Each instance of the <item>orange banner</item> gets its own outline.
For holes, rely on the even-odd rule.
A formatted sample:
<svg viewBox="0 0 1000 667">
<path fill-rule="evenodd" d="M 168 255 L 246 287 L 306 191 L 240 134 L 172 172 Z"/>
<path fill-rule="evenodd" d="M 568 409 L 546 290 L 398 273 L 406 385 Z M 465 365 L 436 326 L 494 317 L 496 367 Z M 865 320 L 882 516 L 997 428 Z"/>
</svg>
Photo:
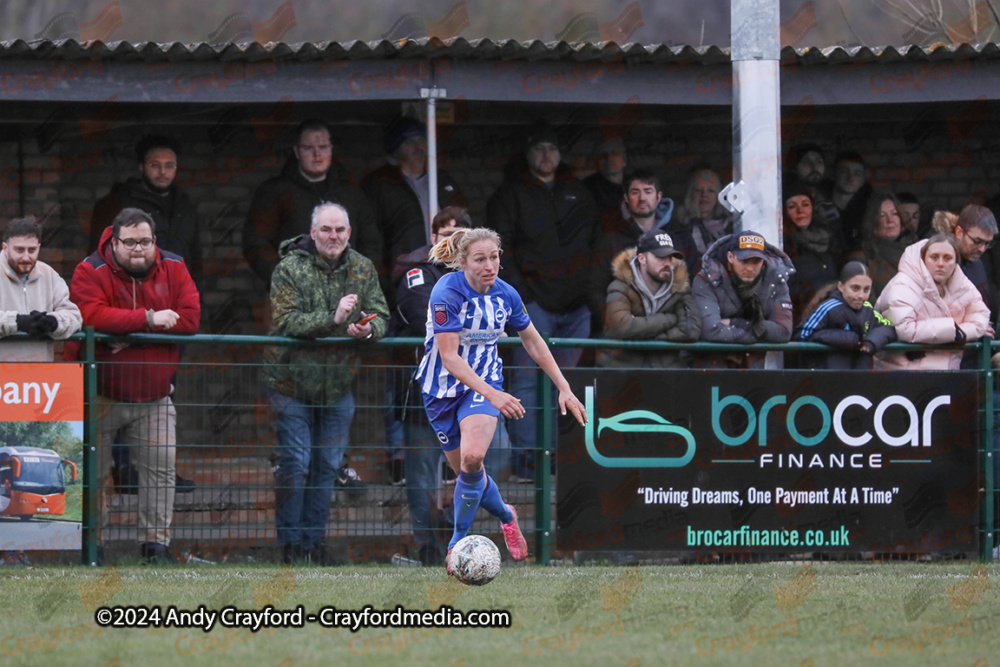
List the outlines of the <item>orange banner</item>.
<svg viewBox="0 0 1000 667">
<path fill-rule="evenodd" d="M 83 363 L 1 363 L 0 368 L 0 421 L 84 421 L 84 398 Z"/>
</svg>

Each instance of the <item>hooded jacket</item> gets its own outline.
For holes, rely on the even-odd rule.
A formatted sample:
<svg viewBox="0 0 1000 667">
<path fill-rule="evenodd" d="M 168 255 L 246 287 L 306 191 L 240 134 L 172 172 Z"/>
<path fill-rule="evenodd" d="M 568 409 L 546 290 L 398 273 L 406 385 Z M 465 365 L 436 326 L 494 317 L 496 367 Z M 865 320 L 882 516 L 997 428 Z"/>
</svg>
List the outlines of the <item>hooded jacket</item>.
<svg viewBox="0 0 1000 667">
<path fill-rule="evenodd" d="M 834 289 L 827 299 L 818 305 L 795 331 L 794 340 L 824 344 L 839 350 L 825 355 L 804 355 L 803 367 L 845 370 L 852 369 L 871 369 L 873 365 L 872 358 L 857 349 L 860 343 L 869 342 L 877 354 L 888 344 L 896 340 L 896 332 L 891 323 L 877 312 L 870 303 L 866 302 L 857 311 L 849 306 L 838 289 Z"/>
<path fill-rule="evenodd" d="M 322 202 L 338 203 L 347 210 L 352 230 L 352 245 L 364 256 L 378 258 L 383 241 L 368 201 L 360 189 L 341 178 L 336 165 L 332 165 L 324 180 L 316 182 L 308 181 L 301 172 L 297 158 L 292 156 L 286 162 L 280 175 L 261 184 L 254 195 L 243 230 L 243 250 L 251 269 L 269 285 L 271 275 L 279 260 L 278 246 L 284 241 L 310 231 L 312 210 Z"/>
<path fill-rule="evenodd" d="M 314 242 L 307 233 L 281 243 L 279 252 L 282 259 L 275 269 L 271 284 L 272 323 L 270 335 L 311 339 L 346 336 L 348 327 L 362 318 L 361 312 L 378 315 L 371 323 L 373 339 L 384 338 L 388 326 L 389 312 L 373 263 L 349 245 L 334 263 L 319 255 Z M 290 346 L 267 346 L 264 353 L 264 382 L 273 390 L 311 405 L 332 405 L 350 390 L 358 362 L 357 354 L 351 345 L 294 345 Z M 342 324 L 334 324 L 333 317 L 341 299 L 351 293 L 359 295 L 357 304 Z"/>
<path fill-rule="evenodd" d="M 157 248 L 155 260 L 147 275 L 140 279 L 133 277 L 115 262 L 111 243 L 112 227 L 106 227 L 97 251 L 75 267 L 69 296 L 80 309 L 84 325 L 108 334 L 165 333 L 162 329 L 151 329 L 147 322 L 147 311 L 173 310 L 180 316 L 175 326 L 168 331 L 172 334 L 193 334 L 197 332 L 200 318 L 200 303 L 198 291 L 181 257 L 174 253 Z M 98 391 L 102 396 L 116 400 L 137 403 L 159 400 L 169 394 L 179 358 L 178 346 L 173 344 L 153 345 L 130 345 L 116 352 L 103 344 L 98 344 L 96 354 L 98 365 Z M 69 343 L 67 347 L 67 358 L 76 358 L 79 344 Z"/>
<path fill-rule="evenodd" d="M 969 340 L 976 340 L 984 335 L 989 324 L 989 311 L 977 289 L 957 266 L 945 287 L 945 296 L 941 296 L 929 271 L 920 256 L 920 251 L 928 241 L 922 240 L 908 247 L 900 260 L 899 271 L 888 284 L 876 302 L 875 308 L 894 324 L 899 340 L 904 342 L 945 344 L 955 342 L 957 323 Z M 926 369 L 955 370 L 959 369 L 962 353 L 960 349 L 945 350 L 937 349 L 914 353 L 884 353 L 876 358 L 875 368 L 879 369 L 898 370 Z"/>
<path fill-rule="evenodd" d="M 79 309 L 70 299 L 69 290 L 65 282 L 52 267 L 39 260 L 25 282 L 21 281 L 15 270 L 11 268 L 5 251 L 0 251 L 0 268 L 4 276 L 0 280 L 0 336 L 7 336 L 17 332 L 16 318 L 18 314 L 27 314 L 34 310 L 46 312 L 56 318 L 58 326 L 48 340 L 34 340 L 0 345 L 0 361 L 30 361 L 49 362 L 54 361 L 54 340 L 64 340 L 82 327 L 82 317 Z"/>
<path fill-rule="evenodd" d="M 986 266 L 982 258 L 971 262 L 959 256 L 959 265 L 962 270 L 979 291 L 984 301 L 991 311 L 991 321 L 994 310 L 993 297 L 993 289 L 990 282 Z M 955 237 L 955 230 L 960 216 L 951 212 L 943 211 L 935 211 L 932 220 L 932 226 L 935 231 Z"/>
<path fill-rule="evenodd" d="M 638 263 L 636 248 L 621 252 L 614 260 L 612 267 L 614 278 L 607 290 L 607 308 L 605 314 L 605 333 L 607 337 L 628 340 L 651 340 L 682 342 L 693 342 L 699 340 L 701 323 L 691 294 L 689 278 L 685 261 L 673 258 L 671 283 L 656 294 L 652 294 L 644 282 L 637 280 Z M 597 361 L 598 366 L 641 367 L 674 367 L 683 365 L 680 353 L 669 351 L 646 352 L 623 350 L 600 350 Z M 650 314 L 650 306 L 656 307 Z"/>
<path fill-rule="evenodd" d="M 702 268 L 696 277 L 692 291 L 702 321 L 702 340 L 724 343 L 787 342 L 792 334 L 793 316 L 788 284 L 788 280 L 795 270 L 790 259 L 783 251 L 770 244 L 766 244 L 762 277 L 755 291 L 765 315 L 764 332 L 759 338 L 753 331 L 750 322 L 742 317 L 743 305 L 738 296 L 728 265 L 727 253 L 738 245 L 738 233 L 719 239 L 709 247 L 702 259 Z M 722 319 L 730 319 L 730 324 L 722 323 Z"/>
<path fill-rule="evenodd" d="M 140 177 L 134 177 L 125 181 L 114 184 L 109 192 L 96 203 L 92 216 L 88 252 L 96 250 L 106 227 L 110 226 L 118 213 L 125 208 L 137 208 L 151 215 L 156 225 L 155 233 L 158 248 L 176 253 L 183 259 L 193 278 L 198 282 L 202 274 L 202 256 L 199 235 L 199 223 L 194 205 L 189 197 L 174 183 L 168 189 L 166 194 L 160 195 L 151 191 Z"/>
<path fill-rule="evenodd" d="M 546 184 L 534 177 L 526 167 L 504 182 L 487 203 L 487 222 L 501 237 L 504 254 L 502 278 L 517 290 L 526 304 L 534 302 L 551 313 L 565 313 L 585 304 L 595 309 L 599 306 L 595 274 L 599 257 L 600 226 L 596 207 L 587 189 L 572 177 L 565 165 L 559 165 L 554 183 Z"/>
<path fill-rule="evenodd" d="M 619 232 L 611 234 L 604 227 L 604 233 L 599 242 L 599 258 L 600 263 L 598 269 L 600 276 L 598 283 L 598 287 L 605 291 L 613 279 L 613 263 L 620 254 L 627 249 L 636 247 L 639 237 L 646 231 L 639 227 L 627 205 L 624 201 L 620 201 L 617 215 L 620 216 Z M 670 222 L 674 208 L 674 201 L 664 196 L 659 203 L 654 213 L 653 229 L 664 229 Z"/>
</svg>

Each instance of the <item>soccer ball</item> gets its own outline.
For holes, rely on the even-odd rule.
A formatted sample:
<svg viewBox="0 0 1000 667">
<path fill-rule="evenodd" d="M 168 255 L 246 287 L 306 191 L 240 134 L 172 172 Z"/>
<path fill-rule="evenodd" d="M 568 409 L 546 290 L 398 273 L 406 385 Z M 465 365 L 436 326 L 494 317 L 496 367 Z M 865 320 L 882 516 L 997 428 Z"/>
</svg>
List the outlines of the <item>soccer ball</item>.
<svg viewBox="0 0 1000 667">
<path fill-rule="evenodd" d="M 451 561 L 452 573 L 462 584 L 481 586 L 489 583 L 496 577 L 500 569 L 501 558 L 499 550 L 492 540 L 486 537 L 478 535 L 470 535 L 457 542 L 450 555 Z"/>
</svg>

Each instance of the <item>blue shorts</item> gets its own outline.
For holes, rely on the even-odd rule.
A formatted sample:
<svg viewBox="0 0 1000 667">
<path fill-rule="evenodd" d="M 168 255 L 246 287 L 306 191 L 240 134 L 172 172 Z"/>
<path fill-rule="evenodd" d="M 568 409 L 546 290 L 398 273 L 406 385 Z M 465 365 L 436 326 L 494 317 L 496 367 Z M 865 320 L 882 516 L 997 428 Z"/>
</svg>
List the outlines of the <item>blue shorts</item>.
<svg viewBox="0 0 1000 667">
<path fill-rule="evenodd" d="M 499 418 L 501 412 L 480 394 L 470 390 L 457 397 L 449 398 L 436 398 L 424 393 L 423 396 L 426 414 L 433 429 L 441 445 L 443 451 L 451 451 L 457 449 L 460 445 L 460 422 L 469 415 L 487 415 Z"/>
</svg>

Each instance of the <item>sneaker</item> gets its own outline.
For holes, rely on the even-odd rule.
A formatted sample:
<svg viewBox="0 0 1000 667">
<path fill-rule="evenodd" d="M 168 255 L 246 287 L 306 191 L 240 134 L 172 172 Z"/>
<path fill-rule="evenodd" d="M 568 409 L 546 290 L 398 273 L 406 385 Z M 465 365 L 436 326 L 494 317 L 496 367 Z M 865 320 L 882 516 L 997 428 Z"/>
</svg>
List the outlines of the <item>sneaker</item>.
<svg viewBox="0 0 1000 667">
<path fill-rule="evenodd" d="M 516 561 L 524 560 L 528 554 L 526 541 L 519 527 L 517 514 L 513 505 L 507 505 L 513 516 L 512 522 L 506 524 L 502 524 L 502 528 L 507 546 L 512 558 Z"/>
<path fill-rule="evenodd" d="M 183 477 L 177 474 L 175 478 L 175 493 L 186 493 L 194 491 L 196 485 L 194 481 Z"/>
<path fill-rule="evenodd" d="M 363 489 L 367 486 L 360 477 L 355 469 L 345 465 L 339 471 L 336 483 L 338 487 L 350 490 L 358 490 Z"/>
<path fill-rule="evenodd" d="M 170 564 L 174 562 L 171 558 L 168 548 L 163 544 L 152 542 L 146 542 L 141 545 L 140 554 L 140 564 L 149 565 L 159 565 Z"/>
</svg>

